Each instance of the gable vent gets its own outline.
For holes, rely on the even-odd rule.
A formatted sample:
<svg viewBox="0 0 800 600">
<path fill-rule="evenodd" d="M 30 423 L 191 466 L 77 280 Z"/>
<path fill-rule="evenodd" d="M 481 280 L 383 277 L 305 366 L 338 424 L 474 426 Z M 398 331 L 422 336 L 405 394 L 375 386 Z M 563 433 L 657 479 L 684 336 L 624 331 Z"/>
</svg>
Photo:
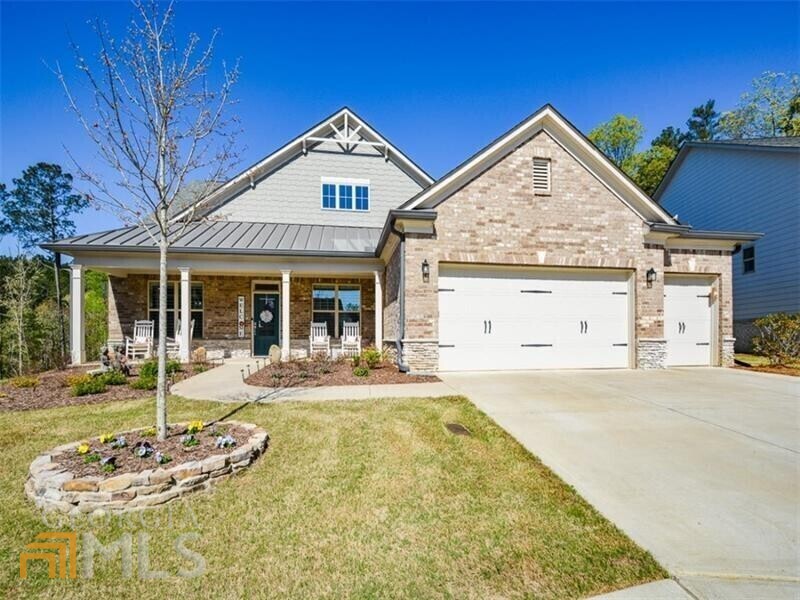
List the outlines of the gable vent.
<svg viewBox="0 0 800 600">
<path fill-rule="evenodd" d="M 542 158 L 533 158 L 533 187 L 535 193 L 550 193 L 551 189 L 551 163 L 550 159 Z"/>
</svg>

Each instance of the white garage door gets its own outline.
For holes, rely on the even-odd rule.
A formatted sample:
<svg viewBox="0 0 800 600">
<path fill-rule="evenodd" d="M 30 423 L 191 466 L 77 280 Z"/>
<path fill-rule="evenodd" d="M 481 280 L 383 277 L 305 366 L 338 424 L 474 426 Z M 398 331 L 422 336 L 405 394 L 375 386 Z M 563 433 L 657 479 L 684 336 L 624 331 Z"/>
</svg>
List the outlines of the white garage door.
<svg viewBox="0 0 800 600">
<path fill-rule="evenodd" d="M 671 276 L 666 276 L 665 281 L 664 299 L 665 329 L 665 337 L 667 341 L 667 352 L 666 365 L 671 366 L 706 366 L 712 364 L 712 309 L 714 304 L 712 297 L 712 282 L 706 278 Z"/>
<path fill-rule="evenodd" d="M 628 272 L 525 270 L 509 268 L 443 267 L 439 271 L 439 368 L 444 371 L 579 368 L 625 368 L 629 366 L 629 323 Z"/>
</svg>

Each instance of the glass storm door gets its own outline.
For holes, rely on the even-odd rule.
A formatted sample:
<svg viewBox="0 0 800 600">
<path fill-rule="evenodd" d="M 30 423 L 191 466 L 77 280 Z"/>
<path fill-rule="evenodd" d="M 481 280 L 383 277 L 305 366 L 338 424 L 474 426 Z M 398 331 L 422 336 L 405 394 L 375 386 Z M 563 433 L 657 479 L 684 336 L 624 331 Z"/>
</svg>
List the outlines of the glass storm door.
<svg viewBox="0 0 800 600">
<path fill-rule="evenodd" d="M 258 356 L 267 356 L 270 348 L 273 345 L 279 345 L 280 339 L 279 325 L 280 321 L 280 310 L 279 293 L 264 293 L 256 292 L 253 296 L 253 321 L 254 325 L 253 332 L 253 355 Z"/>
</svg>

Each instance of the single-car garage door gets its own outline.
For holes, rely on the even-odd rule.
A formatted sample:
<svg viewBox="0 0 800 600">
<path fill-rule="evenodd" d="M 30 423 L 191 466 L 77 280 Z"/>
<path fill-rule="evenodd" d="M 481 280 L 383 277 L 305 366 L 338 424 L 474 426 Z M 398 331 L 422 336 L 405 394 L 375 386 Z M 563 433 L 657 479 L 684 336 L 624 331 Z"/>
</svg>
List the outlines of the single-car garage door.
<svg viewBox="0 0 800 600">
<path fill-rule="evenodd" d="M 664 319 L 665 337 L 667 341 L 667 353 L 666 362 L 667 366 L 707 366 L 712 364 L 712 317 L 714 304 L 712 293 L 712 281 L 707 278 L 690 276 L 667 276 L 665 280 L 664 293 Z"/>
<path fill-rule="evenodd" d="M 630 311 L 629 306 L 629 272 L 598 270 L 540 270 L 496 267 L 474 267 L 441 265 L 439 278 L 439 369 L 445 371 L 580 368 L 626 368 L 630 365 L 629 352 Z"/>
</svg>

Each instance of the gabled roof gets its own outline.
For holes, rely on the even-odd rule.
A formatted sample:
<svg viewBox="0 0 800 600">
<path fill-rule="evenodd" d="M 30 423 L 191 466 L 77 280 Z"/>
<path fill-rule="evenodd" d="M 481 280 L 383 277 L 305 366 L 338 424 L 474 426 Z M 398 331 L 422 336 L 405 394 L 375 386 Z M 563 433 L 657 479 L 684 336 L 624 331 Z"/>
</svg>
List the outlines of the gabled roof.
<svg viewBox="0 0 800 600">
<path fill-rule="evenodd" d="M 679 151 L 654 193 L 653 197 L 658 201 L 673 177 L 689 153 L 694 150 L 701 150 L 706 149 L 732 151 L 790 152 L 795 153 L 800 152 L 800 137 L 777 137 L 746 139 L 695 141 L 686 142 L 680 147 Z"/>
<path fill-rule="evenodd" d="M 381 228 L 319 225 L 257 223 L 229 221 L 203 221 L 187 225 L 186 230 L 171 246 L 170 251 L 176 253 L 242 254 L 363 258 L 374 257 L 381 234 Z M 143 226 L 131 226 L 95 233 L 76 236 L 40 246 L 49 250 L 69 253 L 85 251 L 119 252 L 158 252 L 158 247 L 151 236 Z"/>
<path fill-rule="evenodd" d="M 675 223 L 674 219 L 643 191 L 576 128 L 550 105 L 547 104 L 489 144 L 400 207 L 404 209 L 433 208 L 445 200 L 456 191 L 485 171 L 539 132 L 545 130 L 569 153 L 600 180 L 622 201 L 638 214 L 644 221 L 655 222 Z"/>
<path fill-rule="evenodd" d="M 330 138 L 334 130 L 349 132 L 358 138 L 365 141 L 386 154 L 386 159 L 395 164 L 423 188 L 429 186 L 433 181 L 432 177 L 351 109 L 345 106 L 316 124 L 309 129 L 224 183 L 211 194 L 198 206 L 195 216 L 204 216 L 224 203 L 237 193 L 249 186 L 253 180 L 259 179 L 280 167 L 300 154 L 323 143 L 318 138 Z M 177 219 L 183 217 L 188 211 L 176 215 Z"/>
</svg>

